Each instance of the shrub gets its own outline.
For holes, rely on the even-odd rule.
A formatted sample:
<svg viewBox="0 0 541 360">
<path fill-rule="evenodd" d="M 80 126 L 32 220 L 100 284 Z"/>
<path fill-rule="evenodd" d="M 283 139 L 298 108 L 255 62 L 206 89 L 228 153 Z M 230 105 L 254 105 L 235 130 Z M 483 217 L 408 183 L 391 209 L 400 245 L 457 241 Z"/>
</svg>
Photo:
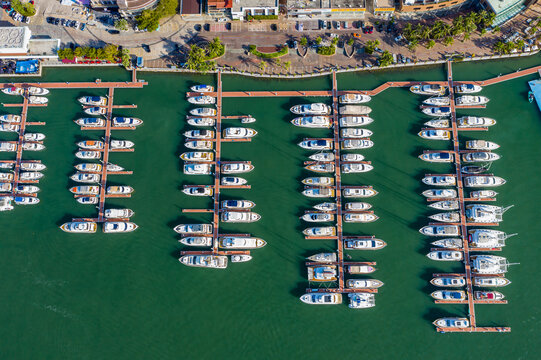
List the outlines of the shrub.
<svg viewBox="0 0 541 360">
<path fill-rule="evenodd" d="M 136 18 L 138 28 L 142 30 L 145 29 L 151 32 L 157 30 L 159 26 L 159 20 L 164 17 L 177 14 L 176 12 L 178 5 L 178 0 L 160 0 L 156 8 L 151 10 L 145 10 L 139 15 Z"/>
<path fill-rule="evenodd" d="M 247 20 L 274 20 L 278 19 L 278 16 L 276 15 L 248 15 L 247 18 Z"/>
<path fill-rule="evenodd" d="M 379 40 L 370 40 L 366 42 L 365 48 L 365 52 L 368 54 L 372 54 L 375 50 L 376 47 L 380 44 Z"/>
<path fill-rule="evenodd" d="M 206 50 L 196 45 L 192 45 L 188 58 L 186 62 L 187 68 L 193 70 L 205 73 L 214 69 L 215 67 L 215 61 L 208 61 Z"/>
<path fill-rule="evenodd" d="M 263 53 L 257 50 L 256 46 L 254 45 L 250 45 L 249 50 L 252 54 L 263 59 L 267 59 L 276 58 L 286 55 L 287 55 L 289 50 L 287 46 L 282 46 L 280 50 L 276 52 L 272 53 Z"/>
<path fill-rule="evenodd" d="M 347 45 L 352 46 L 354 44 L 354 40 L 355 39 L 351 38 L 349 40 L 348 38 Z"/>
<path fill-rule="evenodd" d="M 120 19 L 115 21 L 114 26 L 117 30 L 124 31 L 128 30 L 128 23 L 126 19 Z"/>
<path fill-rule="evenodd" d="M 393 57 L 391 53 L 389 51 L 385 50 L 381 55 L 379 59 L 379 67 L 388 66 L 392 64 L 393 64 Z"/>
<path fill-rule="evenodd" d="M 206 50 L 207 56 L 206 54 L 206 59 L 209 60 L 215 59 L 220 57 L 224 55 L 225 53 L 225 47 L 221 42 L 220 38 L 216 37 L 207 45 Z"/>
<path fill-rule="evenodd" d="M 330 46 L 319 46 L 317 49 L 317 54 L 321 55 L 330 56 L 335 54 L 336 50 L 336 48 L 334 44 Z"/>
<path fill-rule="evenodd" d="M 24 16 L 29 17 L 35 15 L 36 11 L 34 5 L 30 3 L 23 3 L 19 0 L 12 0 L 11 3 L 11 7 L 17 12 Z"/>
<path fill-rule="evenodd" d="M 102 48 L 86 47 L 78 47 L 73 50 L 70 48 L 66 48 L 58 50 L 58 55 L 59 59 L 72 59 L 75 57 L 79 58 L 83 58 L 105 60 L 112 62 L 117 62 L 122 60 L 122 53 L 119 52 L 118 46 L 109 44 Z M 125 48 L 125 53 L 127 50 Z"/>
</svg>

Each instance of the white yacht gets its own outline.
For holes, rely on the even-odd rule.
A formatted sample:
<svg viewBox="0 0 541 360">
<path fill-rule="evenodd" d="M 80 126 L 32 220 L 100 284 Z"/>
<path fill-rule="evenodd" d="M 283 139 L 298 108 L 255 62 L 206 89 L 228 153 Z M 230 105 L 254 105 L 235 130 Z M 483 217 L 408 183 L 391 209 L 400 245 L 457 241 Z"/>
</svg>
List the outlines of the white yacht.
<svg viewBox="0 0 541 360">
<path fill-rule="evenodd" d="M 454 161 L 454 157 L 452 153 L 448 152 L 430 152 L 419 155 L 419 159 L 429 162 L 445 163 L 449 163 Z"/>
<path fill-rule="evenodd" d="M 89 150 L 99 150 L 104 148 L 104 143 L 103 141 L 99 141 L 87 140 L 85 141 L 81 141 L 77 143 L 77 146 L 82 149 Z"/>
<path fill-rule="evenodd" d="M 110 143 L 110 148 L 113 149 L 129 149 L 133 147 L 135 145 L 134 142 L 126 140 L 111 140 Z"/>
<path fill-rule="evenodd" d="M 0 120 L 1 122 L 10 123 L 20 123 L 21 121 L 21 115 L 7 114 L 5 115 L 0 116 Z"/>
<path fill-rule="evenodd" d="M 495 120 L 491 118 L 483 117 L 465 116 L 457 119 L 458 127 L 461 128 L 465 128 L 486 127 L 491 126 L 496 124 L 496 120 Z"/>
<path fill-rule="evenodd" d="M 482 276 L 484 277 L 474 277 L 473 280 L 473 285 L 479 287 L 503 287 L 508 285 L 512 282 L 507 279 L 503 277 L 486 277 Z"/>
<path fill-rule="evenodd" d="M 383 240 L 372 238 L 374 239 L 350 239 L 344 240 L 344 248 L 352 250 L 378 250 L 384 248 L 387 244 Z"/>
<path fill-rule="evenodd" d="M 442 106 L 444 107 L 427 107 L 421 110 L 426 115 L 438 117 L 443 117 L 451 115 L 451 111 L 450 107 Z"/>
<path fill-rule="evenodd" d="M 339 118 L 339 123 L 341 127 L 350 127 L 365 126 L 371 124 L 374 120 L 373 118 L 366 116 L 343 116 Z"/>
<path fill-rule="evenodd" d="M 419 232 L 424 235 L 431 236 L 456 236 L 460 235 L 460 230 L 459 226 L 455 225 L 428 225 L 420 229 Z"/>
<path fill-rule="evenodd" d="M 15 165 L 15 160 L 12 162 L 0 162 L 0 169 L 13 169 Z"/>
<path fill-rule="evenodd" d="M 7 142 L 3 141 L 5 142 L 0 142 L 0 152 L 15 152 L 17 149 L 17 143 L 15 142 Z"/>
<path fill-rule="evenodd" d="M 435 286 L 440 287 L 462 287 L 466 285 L 466 281 L 464 277 L 458 276 L 442 276 L 440 277 L 436 277 L 431 280 L 430 283 Z"/>
<path fill-rule="evenodd" d="M 435 84 L 427 84 L 425 85 L 415 85 L 410 87 L 410 91 L 415 94 L 424 95 L 442 95 L 445 93 L 446 89 L 444 86 Z"/>
<path fill-rule="evenodd" d="M 487 97 L 481 96 L 464 95 L 459 97 L 455 98 L 456 105 L 463 106 L 476 106 L 488 104 L 489 100 Z"/>
<path fill-rule="evenodd" d="M 295 118 L 290 122 L 294 125 L 299 127 L 316 128 L 330 128 L 332 125 L 331 119 L 327 116 L 307 116 L 305 117 L 299 117 Z"/>
<path fill-rule="evenodd" d="M 46 136 L 44 134 L 40 133 L 26 133 L 25 135 L 24 133 L 23 140 L 26 141 L 40 141 L 44 140 Z"/>
<path fill-rule="evenodd" d="M 423 130 L 418 133 L 418 135 L 422 138 L 432 140 L 450 140 L 451 136 L 451 132 L 448 130 L 432 129 L 428 129 L 430 130 Z"/>
<path fill-rule="evenodd" d="M 251 211 L 225 211 L 221 213 L 221 221 L 225 222 L 234 223 L 249 223 L 258 221 L 261 219 L 261 215 Z"/>
<path fill-rule="evenodd" d="M 39 203 L 41 201 L 36 197 L 16 196 L 15 196 L 13 201 L 14 201 L 15 204 L 20 205 L 34 205 Z"/>
<path fill-rule="evenodd" d="M 204 162 L 210 162 L 214 161 L 214 153 L 212 152 L 207 152 L 198 151 L 194 152 L 187 152 L 180 155 L 180 159 L 185 160 L 183 161 Z"/>
<path fill-rule="evenodd" d="M 190 114 L 194 116 L 215 116 L 218 114 L 217 113 L 216 109 L 208 108 L 197 108 L 189 111 Z"/>
<path fill-rule="evenodd" d="M 325 104 L 321 103 L 314 103 L 310 104 L 306 104 L 298 105 L 291 107 L 290 111 L 295 114 L 302 115 L 327 115 L 331 113 L 331 108 Z"/>
<path fill-rule="evenodd" d="M 435 175 L 433 176 L 429 176 L 422 178 L 422 182 L 427 185 L 444 186 L 452 186 L 456 185 L 456 177 L 454 176 L 447 176 Z"/>
<path fill-rule="evenodd" d="M 463 247 L 463 240 L 459 238 L 449 238 L 445 239 L 442 239 L 431 242 L 432 245 L 443 248 L 450 249 L 462 249 Z"/>
<path fill-rule="evenodd" d="M 194 187 L 187 187 L 182 190 L 183 193 L 187 195 L 194 196 L 212 196 L 213 194 L 213 189 L 214 188 L 210 187 L 192 186 Z"/>
<path fill-rule="evenodd" d="M 84 96 L 79 98 L 78 97 L 78 101 L 83 105 L 90 106 L 106 106 L 107 104 L 107 97 L 99 96 Z"/>
<path fill-rule="evenodd" d="M 30 142 L 24 142 L 22 146 L 23 148 L 23 150 L 30 151 L 41 151 L 45 149 L 45 147 L 43 144 Z"/>
<path fill-rule="evenodd" d="M 506 297 L 500 292 L 494 291 L 474 291 L 474 299 L 476 300 L 487 301 L 502 300 Z"/>
<path fill-rule="evenodd" d="M 174 231 L 180 234 L 198 234 L 209 235 L 213 233 L 213 225 L 211 224 L 180 224 L 180 225 L 175 226 Z"/>
<path fill-rule="evenodd" d="M 214 92 L 214 87 L 210 85 L 207 85 L 201 84 L 199 85 L 195 85 L 189 88 L 194 92 Z"/>
<path fill-rule="evenodd" d="M 326 186 L 330 186 L 334 185 L 334 178 L 330 177 L 310 177 L 302 180 L 302 183 L 306 185 L 317 186 L 321 186 L 325 187 Z"/>
<path fill-rule="evenodd" d="M 450 223 L 455 223 L 460 221 L 460 213 L 456 212 L 442 212 L 444 213 L 440 213 L 434 214 L 429 216 L 429 218 L 435 221 Z"/>
<path fill-rule="evenodd" d="M 478 85 L 474 84 L 462 84 L 455 86 L 455 92 L 458 94 L 468 94 L 477 93 L 481 91 L 482 87 Z"/>
<path fill-rule="evenodd" d="M 465 142 L 465 145 L 466 149 L 473 150 L 494 150 L 499 148 L 501 146 L 496 143 L 490 141 L 482 140 L 470 140 Z"/>
<path fill-rule="evenodd" d="M 450 100 L 448 96 L 442 96 L 440 97 L 433 97 L 423 100 L 423 104 L 433 106 L 449 106 L 450 104 Z"/>
<path fill-rule="evenodd" d="M 3 88 L 2 91 L 4 94 L 11 95 L 16 95 L 23 96 L 24 94 L 24 89 L 19 87 L 10 87 L 6 88 Z"/>
<path fill-rule="evenodd" d="M 14 209 L 14 206 L 10 203 L 13 201 L 13 197 L 9 196 L 0 196 L 0 212 L 6 211 L 10 211 Z"/>
<path fill-rule="evenodd" d="M 342 216 L 345 223 L 366 223 L 373 222 L 379 219 L 379 217 L 374 214 L 370 213 L 349 213 Z"/>
<path fill-rule="evenodd" d="M 308 212 L 301 216 L 301 219 L 307 222 L 323 222 L 334 221 L 334 216 L 333 214 L 325 213 L 312 212 Z"/>
<path fill-rule="evenodd" d="M 187 246 L 206 247 L 212 246 L 212 240 L 213 238 L 209 236 L 191 236 L 187 237 L 184 237 L 179 240 L 180 243 Z"/>
<path fill-rule="evenodd" d="M 221 269 L 225 269 L 227 266 L 228 260 L 227 256 L 219 255 L 184 255 L 178 260 L 183 264 L 187 266 L 195 267 L 199 267 Z"/>
<path fill-rule="evenodd" d="M 342 172 L 346 174 L 349 173 L 361 173 L 368 172 L 372 170 L 373 170 L 373 166 L 369 164 L 357 163 L 352 163 L 348 164 L 341 164 Z"/>
<path fill-rule="evenodd" d="M 132 187 L 128 186 L 108 186 L 106 190 L 106 193 L 109 195 L 126 194 L 130 194 L 134 192 L 134 190 Z"/>
<path fill-rule="evenodd" d="M 382 281 L 374 279 L 348 279 L 346 282 L 346 286 L 347 288 L 358 289 L 376 289 L 384 285 Z"/>
<path fill-rule="evenodd" d="M 427 257 L 430 259 L 440 261 L 462 261 L 463 259 L 463 254 L 461 251 L 445 250 L 438 250 L 436 251 L 432 251 L 427 254 Z"/>
<path fill-rule="evenodd" d="M 463 178 L 465 187 L 487 187 L 500 186 L 506 183 L 506 180 L 500 177 L 494 176 L 468 176 Z"/>
<path fill-rule="evenodd" d="M 120 218 L 129 218 L 133 216 L 134 215 L 134 211 L 130 209 L 108 209 L 104 211 L 105 218 L 111 219 L 111 218 L 115 219 Z"/>
<path fill-rule="evenodd" d="M 241 186 L 247 184 L 247 180 L 243 178 L 239 177 L 235 177 L 227 176 L 221 178 L 221 185 L 230 186 Z"/>
<path fill-rule="evenodd" d="M 220 248 L 231 249 L 256 249 L 264 247 L 266 243 L 263 239 L 252 237 L 224 236 L 226 237 L 220 237 L 218 243 Z"/>
<path fill-rule="evenodd" d="M 342 141 L 341 142 L 341 148 L 345 150 L 350 150 L 365 149 L 370 148 L 374 146 L 374 142 L 372 140 L 364 139 L 347 139 Z"/>
<path fill-rule="evenodd" d="M 505 257 L 490 255 L 471 255 L 470 257 L 472 272 L 476 274 L 503 274 L 507 272 L 509 264 Z"/>
<path fill-rule="evenodd" d="M 335 159 L 335 154 L 331 152 L 321 152 L 319 153 L 313 154 L 308 157 L 310 160 L 317 161 L 334 161 Z"/>
<path fill-rule="evenodd" d="M 87 173 L 80 173 L 78 172 L 76 173 L 70 177 L 72 181 L 83 183 L 99 183 L 101 178 L 101 176 L 97 174 Z"/>
<path fill-rule="evenodd" d="M 49 94 L 50 91 L 48 89 L 39 87 L 32 86 L 28 88 L 28 93 L 31 95 L 35 95 L 40 96 Z"/>
<path fill-rule="evenodd" d="M 346 204 L 345 202 L 344 209 L 347 211 L 364 211 L 368 210 L 373 207 L 372 206 L 371 204 L 364 202 L 347 202 Z"/>
<path fill-rule="evenodd" d="M 375 272 L 377 269 L 375 267 L 368 265 L 348 265 L 346 266 L 348 273 L 353 274 L 369 274 Z"/>
<path fill-rule="evenodd" d="M 3 123 L 0 123 L 0 132 L 19 132 L 21 126 L 17 125 Z"/>
<path fill-rule="evenodd" d="M 94 205 L 98 203 L 99 201 L 98 197 L 96 196 L 82 196 L 84 197 L 80 197 L 76 198 L 76 201 L 81 204 L 86 205 Z"/>
<path fill-rule="evenodd" d="M 102 170 L 102 166 L 101 164 L 89 163 L 82 163 L 75 165 L 75 167 L 78 171 L 85 172 L 101 172 Z"/>
<path fill-rule="evenodd" d="M 0 173 L 0 181 L 12 181 L 14 177 L 13 173 Z"/>
<path fill-rule="evenodd" d="M 42 171 L 46 169 L 46 167 L 44 164 L 37 162 L 30 161 L 26 162 L 21 162 L 20 165 L 20 169 L 26 171 Z"/>
<path fill-rule="evenodd" d="M 443 119 L 439 118 L 441 119 L 435 119 L 425 122 L 424 125 L 427 126 L 434 128 L 440 129 L 443 128 L 448 128 L 450 127 L 450 123 L 448 119 Z"/>
<path fill-rule="evenodd" d="M 342 104 L 357 104 L 369 102 L 372 98 L 368 95 L 358 94 L 344 94 L 339 97 L 339 103 Z"/>
<path fill-rule="evenodd" d="M 101 118 L 80 118 L 73 121 L 79 126 L 86 127 L 106 127 L 105 120 Z"/>
<path fill-rule="evenodd" d="M 342 294 L 336 293 L 318 293 L 312 292 L 314 293 L 308 293 L 301 296 L 300 299 L 303 303 L 307 304 L 318 305 L 334 305 L 342 303 Z"/>
<path fill-rule="evenodd" d="M 373 132 L 369 130 L 361 128 L 347 128 L 345 129 L 341 129 L 340 132 L 340 136 L 344 138 L 365 138 L 369 137 L 373 135 Z"/>
<path fill-rule="evenodd" d="M 213 148 L 213 142 L 211 141 L 199 140 L 196 140 L 192 141 L 188 141 L 184 144 L 186 148 L 197 150 L 212 150 Z"/>
<path fill-rule="evenodd" d="M 428 205 L 429 207 L 440 210 L 457 210 L 459 209 L 459 205 L 458 200 L 444 200 L 440 201 L 434 202 Z"/>
<path fill-rule="evenodd" d="M 191 118 L 187 120 L 187 123 L 192 126 L 206 127 L 210 127 L 215 125 L 216 122 L 215 119 L 211 118 L 206 118 L 202 117 L 204 118 Z"/>
<path fill-rule="evenodd" d="M 230 174 L 245 173 L 252 171 L 254 168 L 254 166 L 250 164 L 249 164 L 241 162 L 237 163 L 232 163 L 222 164 L 221 169 L 222 173 L 226 174 Z"/>
<path fill-rule="evenodd" d="M 252 260 L 253 257 L 251 255 L 241 254 L 237 254 L 235 255 L 231 255 L 231 263 L 237 263 L 246 262 Z"/>
<path fill-rule="evenodd" d="M 315 262 L 323 262 L 321 263 L 335 262 L 337 261 L 337 257 L 336 253 L 319 253 L 308 257 L 306 259 Z"/>
<path fill-rule="evenodd" d="M 378 194 L 378 192 L 370 187 L 363 187 L 361 188 L 347 188 L 343 189 L 343 196 L 346 198 L 363 198 L 370 197 L 374 196 Z"/>
<path fill-rule="evenodd" d="M 221 202 L 221 208 L 224 209 L 250 209 L 254 207 L 255 207 L 255 203 L 251 201 L 247 200 L 225 200 Z"/>
<path fill-rule="evenodd" d="M 326 265 L 320 264 L 322 265 L 308 266 L 307 269 L 307 273 L 308 281 L 319 282 L 325 282 L 336 281 L 338 273 L 335 265 Z"/>
<path fill-rule="evenodd" d="M 113 124 L 112 122 L 113 127 L 135 127 L 140 125 L 144 122 L 140 119 L 131 117 L 114 117 L 113 120 Z"/>
<path fill-rule="evenodd" d="M 492 190 L 477 190 L 479 191 L 474 191 L 470 192 L 470 198 L 481 199 L 491 198 L 495 198 L 496 197 L 498 193 Z"/>
<path fill-rule="evenodd" d="M 86 186 L 77 186 L 70 188 L 70 192 L 71 192 L 76 195 L 96 195 L 100 192 L 100 187 L 98 186 L 90 186 L 84 185 Z"/>
<path fill-rule="evenodd" d="M 75 155 L 77 158 L 82 159 L 100 159 L 102 153 L 99 151 L 78 151 Z"/>
<path fill-rule="evenodd" d="M 39 172 L 20 172 L 19 177 L 20 180 L 37 180 L 43 177 L 44 175 L 43 173 Z"/>
<path fill-rule="evenodd" d="M 502 231 L 489 229 L 468 229 L 469 241 L 475 244 L 475 247 L 494 247 L 491 245 L 496 244 L 505 245 L 504 241 L 509 238 L 517 234 L 511 234 L 509 235 Z M 489 244 L 485 246 L 483 244 Z"/>
<path fill-rule="evenodd" d="M 191 130 L 189 131 L 184 132 L 184 136 L 188 138 L 195 139 L 200 139 L 204 140 L 209 139 L 213 139 L 216 133 L 212 130 Z"/>
<path fill-rule="evenodd" d="M 97 223 L 93 222 L 67 222 L 60 226 L 61 229 L 66 232 L 75 233 L 95 233 L 97 229 Z"/>
<path fill-rule="evenodd" d="M 321 237 L 330 236 L 336 236 L 336 228 L 331 226 L 327 226 L 329 227 L 313 227 L 303 230 L 303 234 L 307 236 Z"/>
<path fill-rule="evenodd" d="M 466 299 L 466 295 L 465 291 L 461 290 L 438 290 L 431 293 L 431 297 L 436 300 L 458 301 L 462 301 Z"/>
<path fill-rule="evenodd" d="M 201 163 L 194 163 L 192 164 L 186 164 L 183 166 L 183 170 L 184 174 L 189 175 L 208 175 L 212 173 L 212 166 L 211 164 Z"/>
<path fill-rule="evenodd" d="M 253 129 L 249 128 L 239 127 L 229 127 L 231 128 L 226 128 L 223 132 L 223 138 L 226 139 L 241 139 L 255 137 L 253 136 L 257 135 L 257 131 Z"/>
<path fill-rule="evenodd" d="M 241 119 L 240 119 L 242 124 L 244 124 L 256 122 L 256 119 L 249 115 L 247 116 L 241 117 Z"/>
<path fill-rule="evenodd" d="M 321 139 L 315 139 L 313 140 L 305 140 L 299 143 L 298 145 L 302 148 L 309 150 L 332 150 L 333 148 L 333 143 L 331 140 Z"/>
<path fill-rule="evenodd" d="M 354 309 L 367 308 L 374 307 L 375 305 L 375 296 L 374 294 L 366 293 L 350 293 L 349 295 L 348 293 L 349 302 L 348 307 Z"/>
<path fill-rule="evenodd" d="M 465 214 L 468 222 L 477 223 L 497 223 L 503 221 L 503 213 L 510 208 L 504 208 L 499 206 L 495 206 L 486 204 L 470 204 L 466 206 Z"/>
<path fill-rule="evenodd" d="M 135 223 L 131 222 L 116 221 L 108 221 L 103 224 L 103 232 L 106 233 L 123 233 L 135 231 L 138 227 Z"/>
<path fill-rule="evenodd" d="M 44 104 L 48 103 L 48 98 L 40 96 L 29 96 L 28 99 L 29 104 Z"/>
<path fill-rule="evenodd" d="M 215 104 L 217 98 L 206 95 L 202 95 L 204 96 L 198 96 L 190 97 L 188 98 L 188 102 L 192 104 L 198 105 Z"/>
<path fill-rule="evenodd" d="M 0 183 L 0 192 L 11 192 L 12 190 L 12 184 L 10 183 Z M 17 189 L 19 186 L 15 189 L 15 192 L 18 192 Z M 20 185 L 21 187 L 27 185 Z"/>
<path fill-rule="evenodd" d="M 322 211 L 333 211 L 337 209 L 337 207 L 336 203 L 332 202 L 325 202 L 323 203 L 318 204 L 312 207 L 314 208 L 314 209 Z"/>
<path fill-rule="evenodd" d="M 89 107 L 84 110 L 85 113 L 89 115 L 105 115 L 107 112 L 107 108 L 103 107 Z"/>
<path fill-rule="evenodd" d="M 349 153 L 345 154 L 342 154 L 341 156 L 341 160 L 344 162 L 357 162 L 362 161 L 366 158 L 363 155 L 354 153 Z"/>
<path fill-rule="evenodd" d="M 467 318 L 448 317 L 444 318 L 441 318 L 437 319 L 432 323 L 436 326 L 442 328 L 467 328 L 470 326 L 469 321 Z"/>
<path fill-rule="evenodd" d="M 499 159 L 500 159 L 500 155 L 497 154 L 492 152 L 469 152 L 471 153 L 466 153 L 462 155 L 463 161 L 466 162 L 488 162 L 495 161 Z"/>
</svg>

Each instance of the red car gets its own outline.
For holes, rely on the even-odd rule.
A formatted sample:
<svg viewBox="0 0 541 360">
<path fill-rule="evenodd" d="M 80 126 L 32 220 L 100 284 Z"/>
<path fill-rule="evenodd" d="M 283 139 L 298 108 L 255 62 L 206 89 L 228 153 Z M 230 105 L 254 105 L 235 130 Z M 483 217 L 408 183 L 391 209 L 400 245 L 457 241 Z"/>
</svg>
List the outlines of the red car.
<svg viewBox="0 0 541 360">
<path fill-rule="evenodd" d="M 368 34 L 372 34 L 374 30 L 374 27 L 372 26 L 368 26 L 363 28 L 363 33 Z"/>
</svg>

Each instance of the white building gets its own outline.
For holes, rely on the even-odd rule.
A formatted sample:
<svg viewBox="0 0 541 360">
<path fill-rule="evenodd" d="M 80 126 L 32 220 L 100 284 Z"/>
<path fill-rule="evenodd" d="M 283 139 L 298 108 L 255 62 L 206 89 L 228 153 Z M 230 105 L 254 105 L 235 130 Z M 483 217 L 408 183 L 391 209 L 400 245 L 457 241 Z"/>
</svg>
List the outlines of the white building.
<svg viewBox="0 0 541 360">
<path fill-rule="evenodd" d="M 0 55 L 12 54 L 15 55 L 25 55 L 28 53 L 29 43 L 31 35 L 31 32 L 28 27 L 0 27 Z"/>
<path fill-rule="evenodd" d="M 278 0 L 233 0 L 231 11 L 232 19 L 237 20 L 247 20 L 249 16 L 260 16 L 273 15 L 277 16 L 279 13 L 279 7 Z"/>
</svg>

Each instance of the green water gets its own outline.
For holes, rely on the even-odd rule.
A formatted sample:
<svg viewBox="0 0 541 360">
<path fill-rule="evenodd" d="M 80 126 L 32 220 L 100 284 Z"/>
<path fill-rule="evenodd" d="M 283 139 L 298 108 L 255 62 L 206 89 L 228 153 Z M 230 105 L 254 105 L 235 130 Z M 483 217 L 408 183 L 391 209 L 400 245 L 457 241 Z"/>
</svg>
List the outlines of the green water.
<svg viewBox="0 0 541 360">
<path fill-rule="evenodd" d="M 302 259 L 312 253 L 336 248 L 333 241 L 305 241 L 299 216 L 314 202 L 300 195 L 300 180 L 308 174 L 301 167 L 308 154 L 295 144 L 305 136 L 329 135 L 328 131 L 299 129 L 290 124 L 289 106 L 308 99 L 224 99 L 224 114 L 251 114 L 259 121 L 250 125 L 260 133 L 251 143 L 224 143 L 223 159 L 252 161 L 256 170 L 246 175 L 252 190 L 225 190 L 222 197 L 254 200 L 263 219 L 256 224 L 223 225 L 223 231 L 249 232 L 268 241 L 267 247 L 253 252 L 254 258 L 250 263 L 232 265 L 225 271 L 186 268 L 177 262 L 180 246 L 171 227 L 182 222 L 210 221 L 209 214 L 181 214 L 182 207 L 207 207 L 211 200 L 185 196 L 179 191 L 184 183 L 211 183 L 210 177 L 184 177 L 178 157 L 183 150 L 184 117 L 188 108 L 184 93 L 194 82 L 213 82 L 213 77 L 139 73 L 150 84 L 142 90 L 115 90 L 115 104 L 138 103 L 138 110 L 119 110 L 117 115 L 138 116 L 146 123 L 136 131 L 116 131 L 112 137 L 136 142 L 136 152 L 112 154 L 110 160 L 134 171 L 134 175 L 110 177 L 111 183 L 132 185 L 136 190 L 132 198 L 107 201 L 110 205 L 134 208 L 138 231 L 123 235 L 72 235 L 61 232 L 57 227 L 69 218 L 96 215 L 93 206 L 78 205 L 68 191 L 77 141 L 84 138 L 100 139 L 101 132 L 83 132 L 71 121 L 83 114 L 75 98 L 85 94 L 102 94 L 106 91 L 54 90 L 47 108 L 30 109 L 29 119 L 47 121 L 47 126 L 29 129 L 47 134 L 45 153 L 31 154 L 49 166 L 41 183 L 40 204 L 0 214 L 0 272 L 2 276 L 0 347 L 3 359 L 338 359 L 414 359 L 436 357 L 443 359 L 473 359 L 482 356 L 504 359 L 534 359 L 541 348 L 538 342 L 541 312 L 537 299 L 541 297 L 537 276 L 541 268 L 537 257 L 541 248 L 537 234 L 541 231 L 536 210 L 541 197 L 537 179 L 541 128 L 538 107 L 526 101 L 528 77 L 488 87 L 482 93 L 492 99 L 487 109 L 467 112 L 497 118 L 498 124 L 487 133 L 471 134 L 500 144 L 502 158 L 490 169 L 509 182 L 499 189 L 498 205 L 517 205 L 506 213 L 501 230 L 520 233 L 509 241 L 502 255 L 522 264 L 511 268 L 508 277 L 513 284 L 502 289 L 510 304 L 476 306 L 478 325 L 511 325 L 511 334 L 437 334 L 431 322 L 442 315 L 467 315 L 466 306 L 434 305 L 428 294 L 433 290 L 426 284 L 433 272 L 460 270 L 460 264 L 443 264 L 427 260 L 428 240 L 417 233 L 429 213 L 420 192 L 420 180 L 425 172 L 449 171 L 447 165 L 429 165 L 415 158 L 425 148 L 443 148 L 447 144 L 421 140 L 416 134 L 425 120 L 417 109 L 420 98 L 403 89 L 386 90 L 371 101 L 375 122 L 370 126 L 376 146 L 363 153 L 376 169 L 365 175 L 344 175 L 344 184 L 371 184 L 381 193 L 369 200 L 380 219 L 372 224 L 344 226 L 347 234 L 373 234 L 389 243 L 385 249 L 375 252 L 349 252 L 353 259 L 378 261 L 378 270 L 373 276 L 385 282 L 372 309 L 357 312 L 344 306 L 319 307 L 304 305 L 297 299 L 308 285 Z M 416 70 L 338 75 L 340 89 L 370 89 L 388 80 L 445 80 L 444 66 Z M 478 80 L 539 64 L 539 57 L 498 62 L 455 65 L 456 79 Z M 330 77 L 298 81 L 273 81 L 224 76 L 224 89 L 329 89 Z M 129 80 L 129 73 L 114 69 L 84 70 L 47 70 L 40 81 Z M 2 93 L 0 102 L 14 101 Z M 12 135 L 0 134 L 1 139 L 14 139 Z M 225 125 L 239 123 L 229 119 Z"/>
</svg>

